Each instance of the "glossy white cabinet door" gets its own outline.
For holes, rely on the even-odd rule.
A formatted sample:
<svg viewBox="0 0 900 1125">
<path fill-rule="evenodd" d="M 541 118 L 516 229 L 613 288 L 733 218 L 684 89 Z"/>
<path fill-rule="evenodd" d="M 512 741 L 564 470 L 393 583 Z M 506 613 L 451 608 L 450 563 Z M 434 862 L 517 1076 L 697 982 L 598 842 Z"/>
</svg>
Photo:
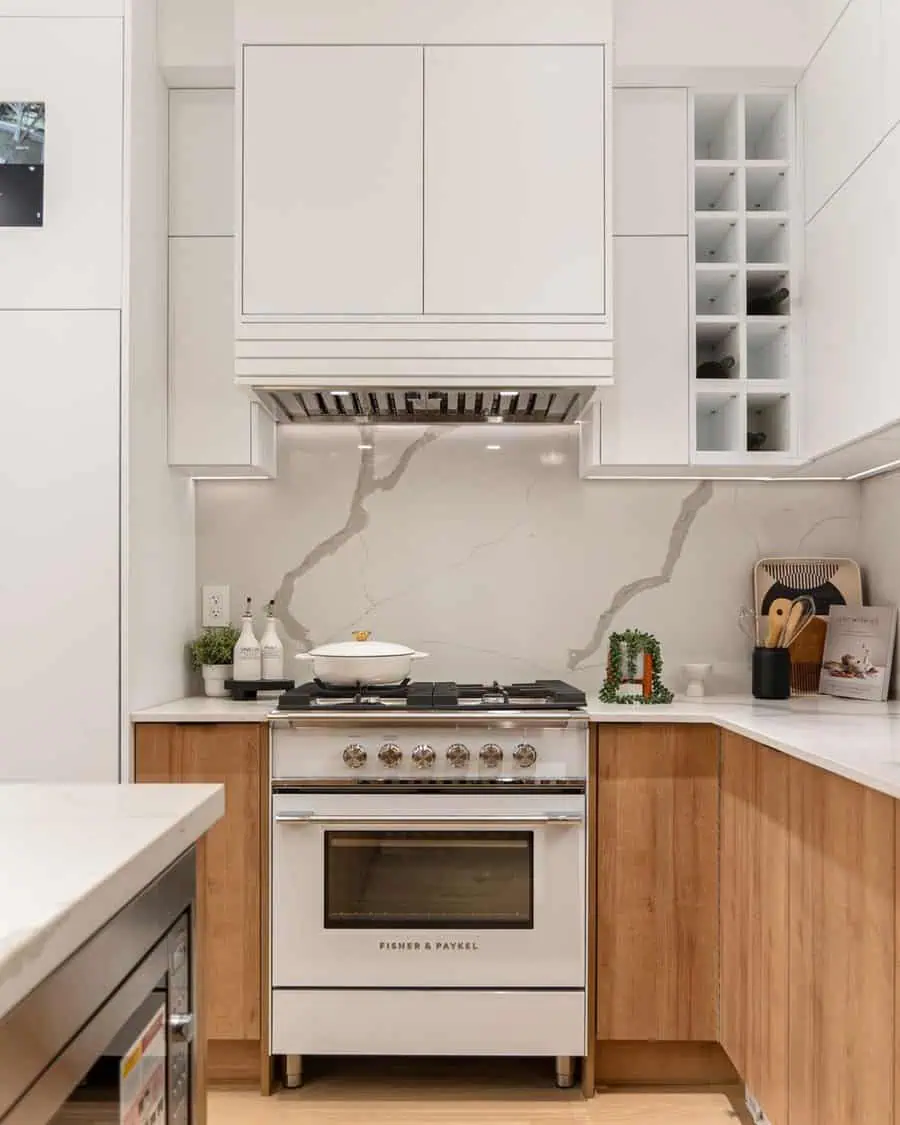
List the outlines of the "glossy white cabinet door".
<svg viewBox="0 0 900 1125">
<path fill-rule="evenodd" d="M 0 338 L 3 342 L 4 402 L 0 417 L 0 499 L 4 548 L 0 553 L 0 589 L 5 593 L 4 621 L 10 644 L 3 659 L 3 705 L 0 709 L 0 775 L 4 780 L 83 781 L 115 782 L 119 772 L 120 420 L 120 315 L 117 311 L 20 312 L 0 311 Z"/>
<path fill-rule="evenodd" d="M 246 315 L 334 314 L 345 316 L 372 314 L 413 314 L 422 312 L 422 48 L 411 46 L 246 46 L 243 55 L 243 241 L 242 312 Z"/>
<path fill-rule="evenodd" d="M 613 97 L 614 154 L 613 231 L 615 235 L 688 235 L 688 93 L 684 88 L 624 88 L 615 89 Z"/>
<path fill-rule="evenodd" d="M 488 46 L 428 47 L 425 51 L 425 310 L 426 314 L 504 315 L 604 314 L 606 310 L 605 271 L 605 161 L 604 156 L 605 52 L 603 46 Z"/>
<path fill-rule="evenodd" d="M 123 27 L 121 19 L 53 18 L 17 19 L 0 19 L 0 96 L 5 101 L 44 101 L 47 109 L 43 227 L 37 228 L 0 228 L 0 308 L 90 309 L 122 307 L 123 151 Z"/>
<path fill-rule="evenodd" d="M 615 356 L 616 384 L 603 400 L 601 463 L 613 465 L 687 465 L 689 461 L 690 406 L 689 401 L 689 258 L 687 237 L 615 237 L 614 254 L 617 295 Z"/>
<path fill-rule="evenodd" d="M 883 57 L 881 0 L 854 0 L 844 12 L 808 69 L 799 88 L 804 122 L 805 210 L 807 220 L 814 215 L 873 149 L 883 135 L 884 107 Z"/>
</svg>

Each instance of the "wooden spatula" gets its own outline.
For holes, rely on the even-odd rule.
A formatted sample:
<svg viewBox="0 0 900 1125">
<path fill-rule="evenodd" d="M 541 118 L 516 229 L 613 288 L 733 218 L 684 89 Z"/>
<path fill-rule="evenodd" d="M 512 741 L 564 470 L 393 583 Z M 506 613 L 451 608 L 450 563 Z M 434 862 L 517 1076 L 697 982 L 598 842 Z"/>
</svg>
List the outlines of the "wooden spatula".
<svg viewBox="0 0 900 1125">
<path fill-rule="evenodd" d="M 766 647 L 771 648 L 777 647 L 786 625 L 791 611 L 792 604 L 790 600 L 786 598 L 774 599 L 769 608 L 768 617 L 768 634 L 766 640 Z"/>
</svg>

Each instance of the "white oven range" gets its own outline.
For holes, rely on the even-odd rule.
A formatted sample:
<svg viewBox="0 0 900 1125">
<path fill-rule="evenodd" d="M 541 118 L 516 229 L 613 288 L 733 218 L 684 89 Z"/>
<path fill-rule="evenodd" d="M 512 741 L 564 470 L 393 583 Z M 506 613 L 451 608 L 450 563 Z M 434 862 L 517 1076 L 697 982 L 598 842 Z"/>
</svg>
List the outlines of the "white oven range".
<svg viewBox="0 0 900 1125">
<path fill-rule="evenodd" d="M 586 819 L 587 717 L 576 710 L 507 712 L 411 712 L 280 714 L 272 722 L 271 1051 L 285 1057 L 287 1085 L 300 1085 L 303 1054 L 554 1056 L 559 1086 L 574 1083 L 574 1060 L 586 1050 Z"/>
</svg>

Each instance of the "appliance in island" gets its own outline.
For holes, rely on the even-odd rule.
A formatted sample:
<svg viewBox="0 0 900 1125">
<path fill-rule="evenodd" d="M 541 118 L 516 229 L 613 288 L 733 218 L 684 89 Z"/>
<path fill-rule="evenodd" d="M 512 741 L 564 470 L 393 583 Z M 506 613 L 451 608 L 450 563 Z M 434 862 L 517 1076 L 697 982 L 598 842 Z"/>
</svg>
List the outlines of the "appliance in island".
<svg viewBox="0 0 900 1125">
<path fill-rule="evenodd" d="M 190 848 L 0 1021 L 0 1121 L 5 1125 L 69 1125 L 110 1122 L 138 1125 L 188 1125 L 206 1118 L 199 1103 L 206 1093 L 198 1079 L 194 1042 L 194 1006 L 196 978 L 195 848 Z"/>
<path fill-rule="evenodd" d="M 434 682 L 351 688 L 309 683 L 282 695 L 272 723 L 271 1053 L 285 1056 L 286 1084 L 300 1086 L 303 1054 L 552 1056 L 560 1087 L 574 1084 L 574 1060 L 586 1051 L 586 793 L 588 729 L 584 694 L 559 680 L 504 687 Z"/>
</svg>

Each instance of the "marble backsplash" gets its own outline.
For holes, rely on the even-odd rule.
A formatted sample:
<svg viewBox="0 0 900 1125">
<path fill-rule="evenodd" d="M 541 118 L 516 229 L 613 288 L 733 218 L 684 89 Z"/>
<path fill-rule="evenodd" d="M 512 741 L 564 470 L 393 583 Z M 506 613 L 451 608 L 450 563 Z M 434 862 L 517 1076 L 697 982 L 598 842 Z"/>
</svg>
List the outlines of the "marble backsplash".
<svg viewBox="0 0 900 1125">
<path fill-rule="evenodd" d="M 861 511 L 863 538 L 863 553 L 867 563 L 866 600 L 871 605 L 900 605 L 900 473 L 895 472 L 865 481 L 862 485 L 862 502 Z M 893 668 L 892 695 L 900 695 L 900 637 L 899 635 Z"/>
<path fill-rule="evenodd" d="M 375 429 L 284 427 L 279 438 L 278 480 L 197 483 L 197 583 L 229 584 L 234 616 L 248 594 L 258 607 L 274 596 L 289 654 L 369 628 L 380 639 L 402 642 L 431 654 L 417 669 L 422 678 L 468 680 L 566 678 L 593 692 L 601 685 L 609 632 L 634 626 L 657 634 L 666 664 L 664 678 L 677 691 L 683 686 L 683 663 L 712 662 L 712 690 L 748 690 L 750 645 L 737 626 L 739 607 L 751 604 L 751 566 L 761 555 L 830 554 L 858 557 L 861 537 L 860 488 L 842 483 L 751 483 L 672 481 L 580 481 L 577 472 L 577 436 L 573 431 L 503 428 Z"/>
</svg>

